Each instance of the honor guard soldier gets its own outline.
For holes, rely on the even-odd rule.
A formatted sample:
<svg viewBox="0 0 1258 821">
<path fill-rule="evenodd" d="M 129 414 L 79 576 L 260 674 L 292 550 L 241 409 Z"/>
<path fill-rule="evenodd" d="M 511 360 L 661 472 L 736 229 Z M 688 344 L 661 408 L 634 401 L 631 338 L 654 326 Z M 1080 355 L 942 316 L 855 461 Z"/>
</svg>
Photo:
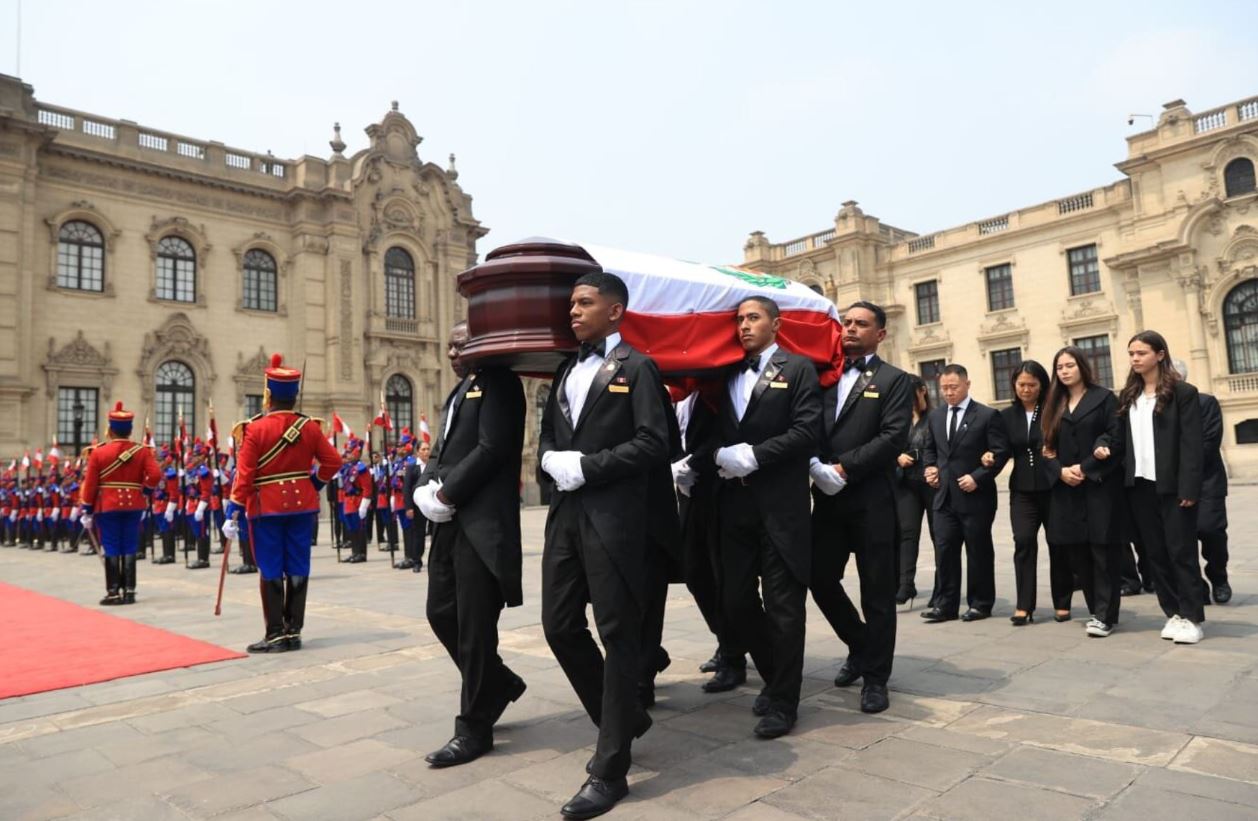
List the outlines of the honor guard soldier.
<svg viewBox="0 0 1258 821">
<path fill-rule="evenodd" d="M 82 516 L 80 522 L 89 531 L 96 525 L 104 556 L 107 596 L 99 602 L 103 605 L 132 604 L 135 600 L 136 574 L 136 554 L 139 546 L 142 514 L 147 506 L 147 495 L 158 483 L 161 473 L 151 450 L 130 440 L 134 416 L 119 401 L 109 416 L 109 441 L 92 450 L 81 491 Z"/>
<path fill-rule="evenodd" d="M 239 518 L 245 514 L 259 574 L 266 633 L 263 639 L 246 648 L 252 653 L 269 653 L 300 649 L 311 557 L 311 537 L 319 506 L 319 491 L 335 475 L 341 459 L 321 431 L 321 422 L 294 410 L 300 388 L 301 371 L 284 366 L 281 355 L 275 353 L 266 372 L 265 412 L 237 425 L 232 435 L 237 445 L 237 471 L 226 508 L 225 536 L 232 541 L 239 535 Z M 318 462 L 318 472 L 311 474 L 312 460 Z"/>
</svg>

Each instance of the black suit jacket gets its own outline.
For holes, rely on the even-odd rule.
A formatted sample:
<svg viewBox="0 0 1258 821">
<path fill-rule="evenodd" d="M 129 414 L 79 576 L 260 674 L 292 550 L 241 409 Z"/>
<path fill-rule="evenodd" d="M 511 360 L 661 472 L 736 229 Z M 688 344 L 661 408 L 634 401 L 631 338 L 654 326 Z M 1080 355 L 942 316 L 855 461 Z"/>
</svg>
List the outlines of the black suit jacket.
<svg viewBox="0 0 1258 821">
<path fill-rule="evenodd" d="M 841 463 L 849 484 L 839 493 L 829 497 L 814 487 L 815 506 L 832 505 L 839 507 L 894 502 L 897 457 L 907 449 L 912 416 L 912 392 L 909 377 L 905 372 L 874 356 L 868 361 L 848 395 L 841 411 L 837 408 L 838 383 L 823 390 L 823 430 L 819 458 L 826 464 Z"/>
<path fill-rule="evenodd" d="M 737 417 L 728 391 L 728 378 L 720 393 L 720 409 L 713 437 L 692 459 L 692 466 L 702 473 L 716 473 L 715 450 L 740 443 L 751 443 L 759 468 L 743 480 L 751 489 L 772 544 L 799 581 L 807 585 L 810 575 L 811 545 L 809 460 L 817 451 L 822 429 L 820 388 L 815 367 L 808 359 L 779 348 L 760 372 L 741 422 Z"/>
<path fill-rule="evenodd" d="M 429 522 L 414 501 L 414 492 L 421 483 L 421 478 L 428 466 L 421 467 L 417 460 L 414 464 L 408 464 L 403 475 L 403 492 L 406 509 L 400 513 L 404 515 L 406 511 L 412 511 L 414 514 L 412 526 L 416 528 L 418 533 L 427 534 Z M 431 455 L 428 464 L 432 463 Z"/>
<path fill-rule="evenodd" d="M 1157 493 L 1183 499 L 1196 500 L 1201 498 L 1202 489 L 1204 456 L 1202 420 L 1197 388 L 1185 381 L 1175 384 L 1173 399 L 1162 412 L 1153 414 L 1156 479 Z M 1123 427 L 1125 438 L 1125 486 L 1133 486 L 1135 482 L 1135 463 L 1129 414 Z"/>
<path fill-rule="evenodd" d="M 1223 433 L 1223 421 L 1219 402 L 1213 395 L 1199 393 L 1203 435 L 1203 482 L 1201 498 L 1222 498 L 1228 495 L 1228 480 L 1221 454 L 1221 448 Z"/>
<path fill-rule="evenodd" d="M 525 417 L 525 395 L 519 377 L 506 367 L 488 367 L 472 371 L 463 379 L 448 401 L 445 413 L 454 415 L 447 435 L 443 432 L 436 455 L 431 457 L 421 480 L 425 483 L 435 476 L 442 482 L 442 494 L 457 511 L 452 522 L 435 527 L 457 526 L 498 580 L 507 607 L 522 604 L 519 486 Z"/>
<path fill-rule="evenodd" d="M 1043 441 L 1041 418 L 1042 408 L 1038 408 L 1029 429 L 1025 409 L 1019 400 L 1001 410 L 1000 415 L 1005 428 L 1010 450 L 1009 463 L 1012 467 L 1008 485 L 1010 490 L 1029 493 L 1049 490 L 1053 482 L 1052 470 L 1042 455 Z"/>
<path fill-rule="evenodd" d="M 564 383 L 577 358 L 571 357 L 558 367 L 543 416 L 539 440 L 539 461 L 549 451 L 580 451 L 585 484 L 573 492 L 553 491 L 545 530 L 548 541 L 557 508 L 570 499 L 587 513 L 605 549 L 640 602 L 644 601 L 646 586 L 644 558 L 648 533 L 647 522 L 652 513 L 648 506 L 650 472 L 668 466 L 670 436 L 659 370 L 651 359 L 622 341 L 606 358 L 592 382 L 579 418 L 573 425 Z"/>
<path fill-rule="evenodd" d="M 661 552 L 668 566 L 666 575 L 670 581 L 683 581 L 681 571 L 682 533 L 675 488 L 672 475 L 671 463 L 683 457 L 680 427 L 668 392 L 661 383 L 661 400 L 664 418 L 667 426 L 667 458 L 648 472 L 648 508 L 650 512 L 648 524 L 648 538 L 651 545 Z"/>
<path fill-rule="evenodd" d="M 1115 544 L 1122 540 L 1124 523 L 1121 474 L 1123 459 L 1116 396 L 1106 388 L 1095 386 L 1087 390 L 1073 411 L 1067 408 L 1063 414 L 1058 432 L 1054 458 L 1043 458 L 1052 484 L 1050 509 L 1046 532 L 1049 542 L 1055 544 Z M 1061 469 L 1078 464 L 1087 480 L 1081 485 L 1072 487 L 1061 480 Z M 1098 445 L 1111 447 L 1109 459 L 1097 460 L 1093 454 Z"/>
<path fill-rule="evenodd" d="M 932 410 L 929 419 L 929 437 L 924 456 L 924 465 L 938 467 L 940 484 L 933 502 L 934 510 L 948 508 L 957 513 L 994 514 L 998 503 L 995 479 L 1009 457 L 1009 446 L 1004 423 L 994 409 L 972 399 L 962 415 L 952 442 L 947 437 L 949 408 L 946 404 Z M 975 491 L 967 494 L 958 487 L 957 480 L 968 473 L 978 485 Z M 992 452 L 996 460 L 991 468 L 983 467 L 980 460 L 983 452 Z"/>
</svg>

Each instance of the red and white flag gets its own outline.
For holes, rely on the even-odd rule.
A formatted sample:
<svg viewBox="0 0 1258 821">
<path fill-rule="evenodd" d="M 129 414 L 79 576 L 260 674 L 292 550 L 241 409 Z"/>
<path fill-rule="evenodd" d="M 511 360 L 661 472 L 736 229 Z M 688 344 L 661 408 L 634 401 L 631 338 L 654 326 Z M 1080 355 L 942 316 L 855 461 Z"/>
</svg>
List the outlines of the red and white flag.
<svg viewBox="0 0 1258 821">
<path fill-rule="evenodd" d="M 29 450 L 26 450 L 24 454 L 23 458 L 21 462 L 21 467 L 24 469 L 29 469 L 31 466 L 31 460 Z"/>
<path fill-rule="evenodd" d="M 419 431 L 421 440 L 425 443 L 431 443 L 431 435 L 430 430 L 426 416 L 427 415 L 421 412 L 419 424 Z"/>
<path fill-rule="evenodd" d="M 55 465 L 59 462 L 62 457 L 62 455 L 57 442 L 56 437 L 54 437 L 52 446 L 47 457 L 48 462 Z"/>
<path fill-rule="evenodd" d="M 34 457 L 34 466 L 37 471 L 42 469 L 44 459 L 42 449 L 37 447 Z"/>
<path fill-rule="evenodd" d="M 335 434 L 344 434 L 350 437 L 354 435 L 352 430 L 344 420 L 333 410 L 333 430 Z"/>
</svg>

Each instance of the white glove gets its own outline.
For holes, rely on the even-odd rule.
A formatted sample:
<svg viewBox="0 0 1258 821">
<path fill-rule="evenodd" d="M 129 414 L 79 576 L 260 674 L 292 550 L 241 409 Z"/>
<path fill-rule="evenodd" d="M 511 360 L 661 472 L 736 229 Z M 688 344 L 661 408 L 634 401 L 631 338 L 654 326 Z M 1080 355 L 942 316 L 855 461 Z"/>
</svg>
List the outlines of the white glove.
<svg viewBox="0 0 1258 821">
<path fill-rule="evenodd" d="M 81 514 L 81 508 L 76 507 L 71 510 L 69 521 L 72 522 L 77 522 Z"/>
<path fill-rule="evenodd" d="M 35 517 L 37 522 L 43 522 L 44 518 L 42 509 L 39 509 Z"/>
<path fill-rule="evenodd" d="M 239 526 L 235 518 L 224 521 L 221 531 L 223 538 L 230 542 L 237 540 L 239 535 Z"/>
<path fill-rule="evenodd" d="M 815 485 L 827 496 L 833 496 L 843 490 L 847 482 L 830 464 L 823 463 L 815 457 L 810 461 L 809 473 Z"/>
<path fill-rule="evenodd" d="M 184 468 L 179 468 L 177 471 L 177 476 L 181 478 L 184 477 L 186 472 Z"/>
<path fill-rule="evenodd" d="M 715 455 L 715 461 L 719 468 L 718 473 L 722 478 L 741 478 L 751 474 L 759 468 L 752 445 L 745 443 L 740 443 L 735 445 L 718 449 Z"/>
<path fill-rule="evenodd" d="M 543 456 L 542 465 L 543 470 L 548 473 L 555 482 L 558 490 L 565 492 L 575 491 L 586 483 L 580 463 L 583 455 L 580 451 L 549 451 Z"/>
<path fill-rule="evenodd" d="M 687 456 L 671 465 L 673 479 L 674 483 L 680 492 L 686 496 L 690 496 L 690 492 L 697 480 L 697 476 L 689 464 L 691 456 Z"/>
<path fill-rule="evenodd" d="M 370 506 L 370 499 L 364 498 L 360 503 L 358 513 L 360 519 L 365 519 L 367 517 Z"/>
<path fill-rule="evenodd" d="M 91 529 L 94 522 L 94 517 L 92 514 L 88 514 L 84 513 L 81 517 L 80 521 L 84 529 Z"/>
<path fill-rule="evenodd" d="M 173 522 L 176 515 L 176 506 L 172 503 L 168 503 L 164 513 L 164 517 L 168 523 Z"/>
<path fill-rule="evenodd" d="M 208 507 L 207 501 L 200 501 L 197 505 L 194 514 L 194 520 L 197 522 L 203 522 L 205 512 Z"/>
<path fill-rule="evenodd" d="M 53 508 L 51 515 L 51 519 L 54 521 L 58 521 L 60 517 L 60 508 Z"/>
<path fill-rule="evenodd" d="M 431 480 L 428 484 L 416 489 L 414 496 L 416 502 L 425 518 L 433 522 L 442 523 L 451 521 L 456 511 L 454 507 L 443 503 L 435 495 L 440 489 L 440 484 Z"/>
</svg>

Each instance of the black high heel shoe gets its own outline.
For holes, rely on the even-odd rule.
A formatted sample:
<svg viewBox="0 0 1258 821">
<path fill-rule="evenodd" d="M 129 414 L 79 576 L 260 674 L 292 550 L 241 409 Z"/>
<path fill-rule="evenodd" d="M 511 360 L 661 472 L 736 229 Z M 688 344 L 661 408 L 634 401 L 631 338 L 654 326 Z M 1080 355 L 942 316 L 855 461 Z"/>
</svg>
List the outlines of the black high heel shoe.
<svg viewBox="0 0 1258 821">
<path fill-rule="evenodd" d="M 911 602 L 915 599 L 917 592 L 915 585 L 909 585 L 900 587 L 896 594 L 896 605 L 902 605 L 906 603 L 910 603 L 910 610 L 913 608 Z"/>
<path fill-rule="evenodd" d="M 1061 623 L 1070 621 L 1072 617 L 1068 610 L 1064 615 L 1060 613 L 1055 612 L 1054 617 L 1054 621 Z"/>
<path fill-rule="evenodd" d="M 1011 624 L 1015 626 L 1025 626 L 1034 622 L 1033 613 L 1029 612 L 1024 615 L 1012 615 L 1010 618 Z"/>
</svg>

